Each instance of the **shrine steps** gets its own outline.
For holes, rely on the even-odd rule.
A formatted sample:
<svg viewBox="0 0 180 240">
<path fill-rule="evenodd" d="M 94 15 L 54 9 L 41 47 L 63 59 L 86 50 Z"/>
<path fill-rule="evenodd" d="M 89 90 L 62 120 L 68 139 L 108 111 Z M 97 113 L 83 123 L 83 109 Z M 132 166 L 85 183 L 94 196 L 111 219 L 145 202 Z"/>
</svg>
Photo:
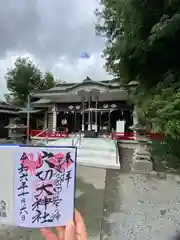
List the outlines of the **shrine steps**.
<svg viewBox="0 0 180 240">
<path fill-rule="evenodd" d="M 117 149 L 113 140 L 101 138 L 82 138 L 80 142 L 77 142 L 77 164 L 84 166 L 112 169 L 120 169 L 119 156 Z M 72 144 L 72 139 L 67 140 L 63 140 L 61 139 L 48 143 L 48 145 L 61 146 L 67 146 Z M 117 158 L 116 156 L 117 153 Z"/>
</svg>

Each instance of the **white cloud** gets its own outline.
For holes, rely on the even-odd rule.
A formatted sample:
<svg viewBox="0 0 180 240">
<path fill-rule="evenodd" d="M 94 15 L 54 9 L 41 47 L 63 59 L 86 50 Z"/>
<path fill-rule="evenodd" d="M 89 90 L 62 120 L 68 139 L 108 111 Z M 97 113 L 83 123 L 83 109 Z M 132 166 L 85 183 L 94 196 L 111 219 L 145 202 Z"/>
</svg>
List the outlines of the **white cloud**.
<svg viewBox="0 0 180 240">
<path fill-rule="evenodd" d="M 57 77 L 62 80 L 67 81 L 78 82 L 83 80 L 88 76 L 94 80 L 102 80 L 111 79 L 112 77 L 113 76 L 108 76 L 103 67 L 104 63 L 104 61 L 101 57 L 101 52 L 96 52 L 91 55 L 90 59 L 77 59 L 79 60 L 73 62 L 69 61 L 67 57 L 65 56 L 61 57 L 54 65 L 52 69 L 52 71 L 55 75 Z"/>
<path fill-rule="evenodd" d="M 111 79 L 112 77 L 113 76 L 108 76 L 103 67 L 104 63 L 104 61 L 101 57 L 101 52 L 97 52 L 92 54 L 90 58 L 91 59 L 80 59 L 80 58 L 76 61 L 70 61 L 66 56 L 62 56 L 56 61 L 55 61 L 51 64 L 51 68 L 47 66 L 47 67 L 44 66 L 43 61 L 31 54 L 26 52 L 9 52 L 4 59 L 0 60 L 0 99 L 2 99 L 3 94 L 7 92 L 6 83 L 4 77 L 7 72 L 7 68 L 10 68 L 14 66 L 14 63 L 19 56 L 23 57 L 27 57 L 31 59 L 43 72 L 47 71 L 51 71 L 57 79 L 70 82 L 78 82 L 83 80 L 88 76 L 94 80 L 102 80 Z"/>
<path fill-rule="evenodd" d="M 96 36 L 94 29 L 95 18 L 94 11 L 98 6 L 98 0 L 45 0 L 47 1 L 41 0 L 34 1 L 24 0 L 23 2 L 16 0 L 7 0 L 4 2 L 0 2 L 0 8 L 4 9 L 0 13 L 0 30 L 1 34 L 0 57 L 0 98 L 7 90 L 4 78 L 8 68 L 12 67 L 15 60 L 18 56 L 30 57 L 39 67 L 42 71 L 52 71 L 57 78 L 66 81 L 81 81 L 88 76 L 94 80 L 110 79 L 111 78 L 105 71 L 103 67 L 104 63 L 103 59 L 101 57 L 101 53 L 104 47 L 104 40 Z M 90 59 L 80 59 L 79 55 L 86 50 L 91 57 Z M 19 3 L 17 8 L 15 2 Z M 7 18 L 10 14 L 12 18 Z"/>
<path fill-rule="evenodd" d="M 4 59 L 0 59 L 0 99 L 4 99 L 4 93 L 6 93 L 8 92 L 7 88 L 6 79 L 5 81 L 5 76 L 7 72 L 7 70 L 13 67 L 16 60 L 19 56 L 27 58 L 27 57 L 31 59 L 35 64 L 38 64 L 38 62 L 34 55 L 28 53 L 24 51 L 22 52 L 9 52 L 5 55 Z"/>
</svg>

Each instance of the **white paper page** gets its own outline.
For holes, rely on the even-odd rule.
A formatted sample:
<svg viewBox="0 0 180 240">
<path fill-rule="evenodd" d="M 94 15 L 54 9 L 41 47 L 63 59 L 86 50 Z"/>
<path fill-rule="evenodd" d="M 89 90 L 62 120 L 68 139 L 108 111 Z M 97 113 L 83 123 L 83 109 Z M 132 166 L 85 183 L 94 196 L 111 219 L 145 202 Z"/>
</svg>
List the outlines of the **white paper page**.
<svg viewBox="0 0 180 240">
<path fill-rule="evenodd" d="M 13 146 L 14 147 L 6 146 L 0 146 L 0 159 L 1 163 L 0 168 L 0 224 L 15 225 L 14 218 L 14 206 L 13 208 L 14 202 L 14 154 L 15 150 L 19 147 Z"/>
<path fill-rule="evenodd" d="M 15 202 L 15 221 L 18 226 L 35 228 L 46 227 L 65 226 L 68 222 L 68 221 L 73 219 L 74 208 L 75 190 L 76 153 L 76 148 L 58 148 L 36 147 L 19 147 L 15 155 L 15 160 L 14 164 L 15 172 L 14 186 L 15 190 L 14 196 Z"/>
</svg>

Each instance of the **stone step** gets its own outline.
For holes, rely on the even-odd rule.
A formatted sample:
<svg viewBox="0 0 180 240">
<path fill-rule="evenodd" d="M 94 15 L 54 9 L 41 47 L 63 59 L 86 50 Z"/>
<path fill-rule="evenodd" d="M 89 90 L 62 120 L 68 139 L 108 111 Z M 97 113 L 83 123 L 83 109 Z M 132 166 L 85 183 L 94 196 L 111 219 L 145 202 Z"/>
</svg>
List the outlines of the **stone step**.
<svg viewBox="0 0 180 240">
<path fill-rule="evenodd" d="M 84 142 L 84 140 L 81 144 L 80 148 L 87 149 L 91 149 L 104 151 L 108 150 L 109 151 L 115 151 L 115 144 L 112 142 L 93 142 L 95 143 L 91 142 Z"/>
<path fill-rule="evenodd" d="M 112 151 L 107 150 L 103 151 L 96 149 L 97 150 L 93 149 L 87 149 L 81 148 L 83 149 L 77 149 L 77 156 L 81 157 L 85 157 L 87 156 L 103 158 L 105 157 L 109 159 L 110 158 L 116 158 L 116 151 L 115 149 Z"/>
<path fill-rule="evenodd" d="M 103 152 L 112 153 L 116 151 L 116 150 L 115 146 L 110 148 L 99 146 L 93 146 L 95 147 L 91 146 L 85 146 L 83 145 L 79 147 L 76 148 L 80 150 L 92 151 L 99 152 Z"/>
<path fill-rule="evenodd" d="M 97 154 L 93 152 L 89 153 L 89 154 L 86 152 L 77 152 L 77 157 L 81 157 L 84 158 L 88 157 L 95 158 L 101 158 L 110 160 L 112 159 L 116 159 L 116 153 L 106 154 Z"/>
<path fill-rule="evenodd" d="M 83 138 L 80 145 L 77 145 L 77 164 L 84 166 L 112 169 L 120 169 L 120 168 L 119 160 L 117 165 L 116 161 L 116 149 L 113 141 L 112 140 L 100 139 L 92 139 Z M 67 142 L 69 143 L 73 142 L 71 138 L 70 141 L 60 140 L 50 143 L 51 147 L 53 145 L 60 146 L 64 145 L 67 146 Z"/>
<path fill-rule="evenodd" d="M 78 157 L 77 160 L 77 164 L 82 165 L 80 166 L 85 166 L 101 168 L 112 169 L 120 169 L 120 163 L 116 164 L 116 159 L 111 159 L 109 160 L 105 158 L 100 158 L 84 157 Z"/>
</svg>

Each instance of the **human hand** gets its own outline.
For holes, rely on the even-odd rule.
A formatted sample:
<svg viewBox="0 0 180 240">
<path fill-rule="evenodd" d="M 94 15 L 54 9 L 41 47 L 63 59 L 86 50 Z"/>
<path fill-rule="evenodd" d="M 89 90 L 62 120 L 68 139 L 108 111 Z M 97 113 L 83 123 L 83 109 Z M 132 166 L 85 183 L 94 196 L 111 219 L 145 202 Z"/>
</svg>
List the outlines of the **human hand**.
<svg viewBox="0 0 180 240">
<path fill-rule="evenodd" d="M 40 231 L 45 240 L 86 240 L 88 239 L 86 229 L 83 218 L 82 217 L 80 213 L 76 210 L 75 211 L 75 217 L 74 221 L 70 221 L 65 227 L 56 227 L 57 236 L 50 230 L 46 228 L 44 228 L 40 229 Z"/>
</svg>

